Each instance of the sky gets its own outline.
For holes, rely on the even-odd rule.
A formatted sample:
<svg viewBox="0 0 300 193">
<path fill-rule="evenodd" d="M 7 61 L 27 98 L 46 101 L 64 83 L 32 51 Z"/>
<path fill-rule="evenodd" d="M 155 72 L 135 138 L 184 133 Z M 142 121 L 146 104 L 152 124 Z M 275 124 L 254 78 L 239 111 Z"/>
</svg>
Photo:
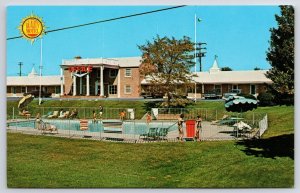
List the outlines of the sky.
<svg viewBox="0 0 300 193">
<path fill-rule="evenodd" d="M 256 67 L 269 70 L 270 66 L 266 59 L 266 53 L 269 46 L 270 34 L 269 29 L 277 26 L 274 14 L 280 14 L 279 6 L 187 6 L 181 8 L 104 23 L 50 33 L 43 36 L 42 57 L 43 75 L 60 75 L 60 65 L 64 59 L 71 59 L 78 55 L 84 58 L 94 58 L 127 57 L 142 56 L 138 46 L 154 39 L 157 34 L 162 37 L 173 37 L 179 39 L 186 35 L 194 42 L 195 31 L 194 20 L 195 14 L 203 21 L 197 23 L 197 41 L 206 43 L 207 52 L 206 57 L 202 59 L 203 71 L 208 71 L 213 63 L 215 54 L 217 55 L 219 67 L 229 67 L 235 70 L 252 70 Z M 7 6 L 6 38 L 21 36 L 18 27 L 23 19 L 32 13 L 42 18 L 48 30 L 76 25 L 133 14 L 164 8 L 171 6 Z M 23 62 L 22 73 L 27 76 L 34 65 L 36 72 L 40 64 L 41 52 L 41 42 L 39 38 L 32 44 L 27 39 L 20 38 L 6 41 L 7 47 L 6 51 L 7 57 L 7 76 L 16 76 L 19 72 L 18 62 Z M 199 71 L 199 61 L 196 69 Z"/>
</svg>

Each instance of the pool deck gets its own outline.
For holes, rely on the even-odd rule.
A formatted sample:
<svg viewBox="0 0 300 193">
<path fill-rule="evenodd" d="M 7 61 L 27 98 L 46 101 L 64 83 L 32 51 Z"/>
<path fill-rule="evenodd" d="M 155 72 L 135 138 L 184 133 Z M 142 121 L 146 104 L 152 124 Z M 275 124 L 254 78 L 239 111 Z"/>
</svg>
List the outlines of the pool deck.
<svg viewBox="0 0 300 193">
<path fill-rule="evenodd" d="M 156 139 L 156 140 L 148 138 L 144 138 L 137 134 L 125 134 L 121 132 L 122 128 L 112 129 L 108 128 L 110 127 L 105 127 L 104 132 L 95 132 L 83 131 L 67 130 L 59 129 L 59 127 L 57 132 L 43 131 L 32 128 L 26 127 L 21 127 L 11 126 L 7 128 L 7 132 L 17 132 L 26 134 L 54 136 L 57 137 L 89 139 L 93 140 L 114 141 L 131 142 L 138 143 L 160 141 L 167 141 L 174 142 L 178 141 L 178 130 L 169 131 L 167 136 L 163 139 Z M 210 122 L 203 121 L 202 126 L 202 130 L 200 133 L 200 141 L 211 140 L 233 140 L 237 139 L 236 130 L 232 127 L 225 125 L 214 125 Z M 184 128 L 184 139 L 189 140 L 186 136 L 186 132 Z"/>
</svg>

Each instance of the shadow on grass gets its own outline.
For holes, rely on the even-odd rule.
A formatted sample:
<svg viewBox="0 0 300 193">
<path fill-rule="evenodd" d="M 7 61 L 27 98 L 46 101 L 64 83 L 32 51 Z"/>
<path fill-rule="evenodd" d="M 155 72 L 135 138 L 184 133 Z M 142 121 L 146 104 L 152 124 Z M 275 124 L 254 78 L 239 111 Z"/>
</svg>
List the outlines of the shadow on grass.
<svg viewBox="0 0 300 193">
<path fill-rule="evenodd" d="M 237 145 L 243 146 L 246 148 L 243 151 L 248 155 L 252 156 L 270 158 L 275 159 L 275 157 L 289 157 L 294 160 L 294 134 L 287 134 L 285 135 L 277 136 L 264 139 L 246 140 L 237 142 Z"/>
</svg>

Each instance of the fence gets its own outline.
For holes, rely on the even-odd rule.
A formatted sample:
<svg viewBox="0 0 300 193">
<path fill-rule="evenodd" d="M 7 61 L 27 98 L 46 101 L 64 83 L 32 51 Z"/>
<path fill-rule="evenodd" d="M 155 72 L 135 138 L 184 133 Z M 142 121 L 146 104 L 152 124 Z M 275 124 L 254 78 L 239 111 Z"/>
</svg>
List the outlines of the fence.
<svg viewBox="0 0 300 193">
<path fill-rule="evenodd" d="M 27 134 L 32 134 L 51 135 L 60 137 L 75 138 L 88 138 L 96 140 L 122 141 L 129 142 L 142 142 L 162 140 L 166 141 L 167 135 L 158 135 L 148 136 L 149 128 L 157 128 L 158 133 L 163 128 L 168 130 L 169 137 L 168 135 L 168 140 L 176 140 L 177 134 L 177 122 L 163 121 L 156 121 L 149 123 L 144 122 L 146 121 L 133 121 L 129 120 L 124 122 L 116 120 L 102 120 L 95 121 L 91 120 L 87 120 L 87 124 L 88 130 L 82 130 L 81 123 L 84 120 L 78 119 L 44 119 L 40 120 L 20 120 L 10 121 L 7 123 L 7 127 L 8 131 L 13 132 L 19 132 Z M 149 137 L 151 137 L 151 140 L 144 140 Z"/>
<path fill-rule="evenodd" d="M 234 117 L 244 118 L 245 120 L 250 121 L 251 121 L 252 119 L 253 125 L 255 121 L 260 120 L 264 117 L 265 113 L 246 112 L 244 113 L 228 112 L 225 110 L 216 109 L 204 108 L 152 108 L 152 109 L 151 113 L 154 118 L 160 120 L 158 119 L 174 120 L 178 119 L 180 114 L 184 114 L 184 119 L 196 119 L 198 115 L 199 116 L 205 121 L 215 121 L 221 119 L 226 115 Z"/>
<path fill-rule="evenodd" d="M 263 119 L 260 121 L 259 122 L 259 137 L 261 137 L 267 129 L 268 127 L 268 117 L 266 114 Z"/>
<path fill-rule="evenodd" d="M 46 118 L 50 115 L 55 111 L 61 112 L 59 111 L 63 110 L 63 112 L 67 112 L 68 111 L 70 113 L 76 109 L 78 113 L 76 118 L 93 118 L 93 111 L 97 112 L 97 117 L 100 118 L 99 112 L 99 108 L 95 107 L 94 108 L 88 107 L 37 107 L 33 109 L 28 109 L 31 114 L 31 118 L 35 117 L 39 112 L 42 117 Z M 101 119 L 120 119 L 120 112 L 125 111 L 125 119 L 131 120 L 135 119 L 136 114 L 134 108 L 104 108 L 103 111 Z M 18 112 L 18 110 L 13 107 L 12 112 L 7 114 L 7 119 L 25 119 L 26 117 L 22 115 Z"/>
<path fill-rule="evenodd" d="M 43 107 L 35 110 L 42 113 L 42 122 L 44 122 L 44 126 L 37 127 L 37 121 L 31 119 L 9 120 L 7 127 L 9 131 L 13 131 L 36 134 L 51 134 L 64 137 L 82 137 L 100 140 L 129 141 L 139 142 L 160 140 L 169 141 L 176 141 L 179 136 L 177 122 L 178 117 L 181 113 L 185 115 L 185 120 L 195 120 L 198 115 L 202 117 L 202 127 L 200 131 L 200 140 L 231 140 L 235 139 L 261 137 L 268 127 L 268 118 L 266 114 L 252 112 L 242 113 L 230 113 L 222 110 L 199 108 L 174 108 L 170 109 L 164 108 L 152 109 L 153 120 L 149 123 L 144 120 L 134 120 L 135 109 L 119 108 L 103 109 L 102 119 L 99 119 L 99 112 L 97 108 L 74 107 L 70 108 L 64 108 L 65 111 L 71 111 L 76 108 L 78 111 L 78 117 L 74 119 L 58 119 L 60 118 L 51 119 L 47 118 L 47 112 L 59 111 L 61 107 Z M 88 119 L 88 131 L 83 131 L 80 127 L 80 119 Z M 123 122 L 119 118 L 119 112 L 126 110 L 126 118 Z M 93 120 L 93 111 L 98 112 L 98 121 Z M 186 127 L 184 123 L 184 137 L 188 139 Z M 58 130 L 58 134 L 53 131 L 53 127 Z M 168 132 L 163 134 L 162 132 Z"/>
</svg>

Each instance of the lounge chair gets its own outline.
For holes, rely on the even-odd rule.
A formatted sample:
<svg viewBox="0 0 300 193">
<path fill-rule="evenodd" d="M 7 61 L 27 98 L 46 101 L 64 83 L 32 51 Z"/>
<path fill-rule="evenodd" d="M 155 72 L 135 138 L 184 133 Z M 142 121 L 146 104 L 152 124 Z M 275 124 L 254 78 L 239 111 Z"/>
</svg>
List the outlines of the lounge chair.
<svg viewBox="0 0 300 193">
<path fill-rule="evenodd" d="M 28 111 L 24 112 L 19 111 L 19 115 L 22 116 L 27 117 L 25 118 L 29 119 L 31 115 Z"/>
<path fill-rule="evenodd" d="M 47 118 L 54 113 L 52 112 L 54 111 L 49 111 L 47 114 L 42 116 L 42 118 Z"/>
<path fill-rule="evenodd" d="M 168 132 L 169 128 L 160 128 L 157 135 L 159 139 L 166 139 Z"/>
<path fill-rule="evenodd" d="M 48 118 L 57 118 L 58 117 L 59 111 L 54 111 L 53 114 L 48 116 Z"/>
<path fill-rule="evenodd" d="M 223 115 L 223 116 L 220 120 L 212 121 L 212 123 L 210 124 L 216 125 L 220 123 L 221 121 L 229 119 L 229 116 L 227 115 Z"/>
<path fill-rule="evenodd" d="M 45 125 L 45 130 L 44 128 L 43 132 L 49 132 L 53 133 L 51 132 L 56 131 L 57 134 L 58 132 L 58 130 L 56 126 L 54 125 L 49 124 L 51 123 L 46 122 Z"/>
<path fill-rule="evenodd" d="M 41 130 L 42 133 L 46 133 L 48 132 L 52 133 L 53 131 L 57 131 L 55 132 L 58 133 L 58 130 L 56 126 L 51 124 L 47 122 L 41 121 L 43 120 L 37 119 L 39 120 L 36 120 L 35 124 L 35 128 L 39 130 Z"/>
<path fill-rule="evenodd" d="M 147 138 L 151 138 L 156 139 L 158 136 L 158 128 L 149 128 L 148 132 L 140 135 L 140 137 L 144 137 L 144 139 Z"/>
<path fill-rule="evenodd" d="M 67 111 L 62 115 L 57 118 L 68 118 L 70 113 L 71 112 Z"/>
</svg>

